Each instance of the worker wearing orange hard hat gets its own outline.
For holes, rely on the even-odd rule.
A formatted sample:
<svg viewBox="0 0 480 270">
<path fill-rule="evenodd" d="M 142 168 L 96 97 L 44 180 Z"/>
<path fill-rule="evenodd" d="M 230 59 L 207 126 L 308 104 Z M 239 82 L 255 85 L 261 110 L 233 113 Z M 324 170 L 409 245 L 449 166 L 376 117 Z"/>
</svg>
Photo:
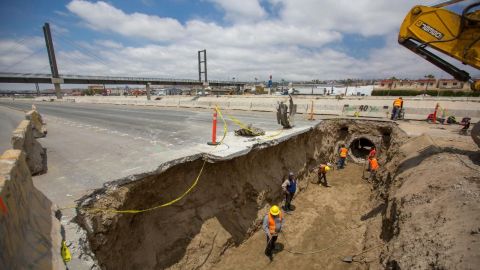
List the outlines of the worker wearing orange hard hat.
<svg viewBox="0 0 480 270">
<path fill-rule="evenodd" d="M 274 260 L 273 259 L 273 251 L 275 247 L 275 243 L 282 228 L 284 221 L 283 215 L 280 209 L 277 205 L 273 205 L 270 209 L 268 214 L 263 218 L 263 223 L 262 227 L 265 232 L 267 239 L 267 245 L 265 251 L 265 255 L 269 257 L 270 261 Z"/>
<path fill-rule="evenodd" d="M 332 164 L 328 163 L 326 164 L 320 164 L 319 168 L 318 169 L 318 183 L 323 185 L 326 187 L 330 187 L 330 186 L 327 181 L 327 177 L 326 176 L 327 172 L 331 170 Z"/>
</svg>

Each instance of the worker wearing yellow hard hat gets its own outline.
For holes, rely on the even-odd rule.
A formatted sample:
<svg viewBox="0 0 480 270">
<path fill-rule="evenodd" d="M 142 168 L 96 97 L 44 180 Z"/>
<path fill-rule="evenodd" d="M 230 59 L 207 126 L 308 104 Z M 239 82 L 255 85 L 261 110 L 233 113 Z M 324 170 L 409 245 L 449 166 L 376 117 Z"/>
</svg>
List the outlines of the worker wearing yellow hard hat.
<svg viewBox="0 0 480 270">
<path fill-rule="evenodd" d="M 328 163 L 326 164 L 320 164 L 319 168 L 318 169 L 318 184 L 321 184 L 325 186 L 326 187 L 330 187 L 330 185 L 328 184 L 326 175 L 328 171 L 330 171 L 332 167 L 332 164 Z"/>
<path fill-rule="evenodd" d="M 263 219 L 263 223 L 262 227 L 265 232 L 267 239 L 267 245 L 265 251 L 265 255 L 269 257 L 270 261 L 274 260 L 273 259 L 273 252 L 278 235 L 281 230 L 282 226 L 284 223 L 283 215 L 280 209 L 277 205 L 273 205 L 270 209 L 268 214 L 265 215 Z"/>
</svg>

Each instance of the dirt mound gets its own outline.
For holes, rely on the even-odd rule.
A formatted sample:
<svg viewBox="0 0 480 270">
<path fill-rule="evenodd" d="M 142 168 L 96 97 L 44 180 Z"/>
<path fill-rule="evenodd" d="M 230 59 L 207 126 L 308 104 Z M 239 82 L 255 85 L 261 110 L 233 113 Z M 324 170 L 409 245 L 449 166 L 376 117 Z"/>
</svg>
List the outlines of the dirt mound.
<svg viewBox="0 0 480 270">
<path fill-rule="evenodd" d="M 376 185 L 378 204 L 382 214 L 369 221 L 369 229 L 366 236 L 366 245 L 371 245 L 380 236 L 386 245 L 378 254 L 378 259 L 369 266 L 373 269 L 477 269 L 480 264 L 480 243 L 479 239 L 480 215 L 480 155 L 477 148 L 470 141 L 470 150 L 463 150 L 451 145 L 447 147 L 439 146 L 432 137 L 422 136 L 411 140 L 401 147 L 387 167 L 381 172 Z"/>
<path fill-rule="evenodd" d="M 321 162 L 334 161 L 338 147 L 342 143 L 349 145 L 360 137 L 365 137 L 375 144 L 380 153 L 388 153 L 390 148 L 397 147 L 405 136 L 394 124 L 387 122 L 344 120 L 331 120 L 323 122 L 313 129 L 282 142 L 276 141 L 257 145 L 244 155 L 230 160 L 211 160 L 206 164 L 199 183 L 193 192 L 185 198 L 172 206 L 149 212 L 137 214 L 115 214 L 111 212 L 80 211 L 77 222 L 86 229 L 90 246 L 98 261 L 99 266 L 106 269 L 160 269 L 167 268 L 206 269 L 217 262 L 230 245 L 238 246 L 255 233 L 266 210 L 272 204 L 278 204 L 282 200 L 280 185 L 290 170 L 299 176 L 301 190 L 306 188 L 312 170 Z M 88 207 L 123 209 L 145 209 L 171 200 L 186 190 L 198 174 L 206 157 L 196 156 L 162 165 L 158 171 L 135 181 L 124 179 L 114 182 L 82 199 L 81 206 Z M 306 249 L 324 245 L 308 240 L 315 232 L 314 227 L 329 227 L 329 223 L 315 216 L 319 214 L 329 214 L 339 220 L 348 221 L 351 214 L 347 211 L 342 216 L 336 216 L 335 209 L 337 202 L 319 212 L 311 210 L 311 215 L 305 217 L 305 222 L 314 224 L 305 231 L 303 240 L 292 238 L 292 245 L 299 244 L 301 248 L 304 241 L 310 244 Z M 368 202 L 368 194 L 356 194 L 352 201 L 359 197 Z M 332 192 L 332 201 L 340 194 Z M 355 205 L 342 207 L 355 209 Z M 336 231 L 347 228 L 343 226 Z"/>
</svg>

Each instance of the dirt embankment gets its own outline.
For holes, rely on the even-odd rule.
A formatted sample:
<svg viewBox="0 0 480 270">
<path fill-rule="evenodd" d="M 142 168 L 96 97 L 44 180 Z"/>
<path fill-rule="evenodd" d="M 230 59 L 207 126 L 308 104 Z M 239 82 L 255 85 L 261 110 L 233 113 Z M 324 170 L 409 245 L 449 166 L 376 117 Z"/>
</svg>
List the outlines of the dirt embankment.
<svg viewBox="0 0 480 270">
<path fill-rule="evenodd" d="M 105 212 L 81 211 L 77 220 L 87 232 L 90 246 L 98 261 L 99 266 L 105 269 L 162 269 L 170 267 L 180 269 L 208 269 L 218 262 L 229 247 L 240 245 L 257 231 L 262 217 L 270 205 L 280 203 L 282 199 L 280 188 L 280 184 L 289 171 L 293 171 L 299 176 L 301 190 L 305 188 L 311 175 L 310 171 L 321 162 L 333 161 L 339 143 L 351 144 L 360 137 L 368 136 L 377 146 L 381 153 L 387 153 L 389 149 L 398 146 L 405 135 L 393 124 L 386 122 L 343 120 L 330 120 L 323 122 L 312 130 L 281 142 L 274 142 L 258 145 L 245 155 L 228 160 L 209 160 L 205 167 L 199 183 L 193 192 L 185 198 L 172 206 L 153 211 L 137 214 L 116 214 Z M 121 180 L 83 199 L 82 205 L 88 207 L 123 209 L 144 209 L 170 201 L 186 190 L 197 176 L 205 157 L 198 156 L 164 165 L 157 172 L 135 181 Z M 321 220 L 311 220 L 315 224 L 322 226 Z"/>
<path fill-rule="evenodd" d="M 366 234 L 365 247 L 374 245 L 379 236 L 385 245 L 377 254 L 376 259 L 369 264 L 370 269 L 478 269 L 480 262 L 480 151 L 468 137 L 465 142 L 457 141 L 460 137 L 447 139 L 434 138 L 424 135 L 410 140 L 391 156 L 391 160 L 380 172 L 375 188 L 376 209 L 378 214 L 369 219 L 368 230 Z"/>
</svg>

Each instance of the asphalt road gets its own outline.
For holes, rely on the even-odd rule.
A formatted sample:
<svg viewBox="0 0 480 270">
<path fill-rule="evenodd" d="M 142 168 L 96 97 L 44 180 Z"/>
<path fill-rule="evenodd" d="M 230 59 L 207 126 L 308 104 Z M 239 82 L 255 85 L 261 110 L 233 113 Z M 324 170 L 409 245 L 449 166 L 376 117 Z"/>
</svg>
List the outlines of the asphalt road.
<svg viewBox="0 0 480 270">
<path fill-rule="evenodd" d="M 40 143 L 47 148 L 48 166 L 48 173 L 34 177 L 34 184 L 54 202 L 61 207 L 72 205 L 75 200 L 94 189 L 101 187 L 103 183 L 136 174 L 154 170 L 161 164 L 169 160 L 205 151 L 206 142 L 211 140 L 212 110 L 173 109 L 154 107 L 96 104 L 56 103 L 39 102 L 35 105 L 47 123 L 48 133 L 46 138 L 39 139 Z M 23 112 L 31 108 L 32 102 L 0 100 L 0 145 L 2 153 L 9 145 L 11 132 L 23 117 Z M 271 131 L 279 129 L 274 113 L 244 112 L 223 112 L 232 115 L 244 122 Z M 229 133 L 237 128 L 232 122 L 227 121 Z M 219 119 L 218 137 L 224 133 Z M 300 126 L 313 124 L 301 120 L 296 124 Z"/>
</svg>

